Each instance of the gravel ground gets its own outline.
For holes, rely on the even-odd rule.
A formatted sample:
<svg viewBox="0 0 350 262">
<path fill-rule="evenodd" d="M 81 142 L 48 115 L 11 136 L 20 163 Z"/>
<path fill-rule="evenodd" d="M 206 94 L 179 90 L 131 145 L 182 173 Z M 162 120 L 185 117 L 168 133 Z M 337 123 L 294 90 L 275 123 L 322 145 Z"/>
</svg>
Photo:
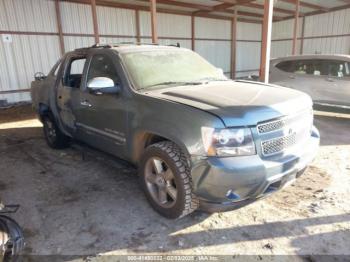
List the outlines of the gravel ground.
<svg viewBox="0 0 350 262">
<path fill-rule="evenodd" d="M 47 147 L 42 135 L 41 124 L 28 107 L 0 110 L 0 193 L 5 204 L 17 203 L 21 205 L 20 210 L 12 216 L 23 226 L 26 242 L 25 254 L 38 255 L 75 255 L 84 260 L 87 256 L 106 255 L 145 254 L 208 255 L 307 255 L 308 260 L 313 260 L 313 255 L 348 255 L 343 259 L 350 259 L 350 116 L 318 113 L 315 122 L 321 133 L 322 144 L 317 157 L 306 173 L 290 186 L 268 198 L 232 212 L 209 214 L 197 212 L 180 220 L 168 220 L 160 216 L 151 209 L 139 187 L 135 170 L 124 162 L 82 146 L 74 146 L 66 150 L 56 151 Z"/>
</svg>

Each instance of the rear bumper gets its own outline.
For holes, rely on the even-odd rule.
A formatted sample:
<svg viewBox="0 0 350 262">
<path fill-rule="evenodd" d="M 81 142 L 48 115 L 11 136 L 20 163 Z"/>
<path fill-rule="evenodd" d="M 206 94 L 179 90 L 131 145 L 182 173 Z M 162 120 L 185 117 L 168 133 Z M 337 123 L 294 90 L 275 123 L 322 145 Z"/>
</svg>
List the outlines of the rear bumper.
<svg viewBox="0 0 350 262">
<path fill-rule="evenodd" d="M 292 154 L 281 156 L 277 156 L 263 159 L 258 155 L 241 157 L 209 158 L 202 160 L 193 161 L 192 175 L 194 192 L 200 200 L 201 205 L 201 209 L 211 212 L 233 210 L 270 195 L 287 185 L 302 174 L 308 165 L 316 156 L 319 145 L 319 134 L 316 128 L 314 128 L 310 138 L 302 149 Z"/>
</svg>

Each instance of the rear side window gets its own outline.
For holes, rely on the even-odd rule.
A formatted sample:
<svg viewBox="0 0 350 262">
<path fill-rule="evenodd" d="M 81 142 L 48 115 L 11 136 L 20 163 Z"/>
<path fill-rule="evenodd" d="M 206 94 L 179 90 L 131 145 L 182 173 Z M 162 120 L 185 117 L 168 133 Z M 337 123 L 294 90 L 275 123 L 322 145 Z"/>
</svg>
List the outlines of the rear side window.
<svg viewBox="0 0 350 262">
<path fill-rule="evenodd" d="M 277 68 L 285 72 L 294 72 L 293 65 L 294 64 L 293 61 L 283 61 L 285 62 L 281 62 L 276 65 Z"/>
<path fill-rule="evenodd" d="M 86 57 L 80 57 L 78 58 L 72 58 L 69 63 L 67 67 L 64 79 L 64 85 L 70 87 L 75 88 L 79 88 L 80 86 L 81 81 L 83 73 L 84 67 L 86 61 Z"/>
<path fill-rule="evenodd" d="M 326 66 L 325 72 L 326 70 L 327 75 L 333 77 L 337 77 L 341 78 L 346 77 L 350 77 L 350 73 L 349 62 L 343 61 L 335 61 L 329 60 L 331 61 L 326 61 L 325 68 Z"/>
</svg>

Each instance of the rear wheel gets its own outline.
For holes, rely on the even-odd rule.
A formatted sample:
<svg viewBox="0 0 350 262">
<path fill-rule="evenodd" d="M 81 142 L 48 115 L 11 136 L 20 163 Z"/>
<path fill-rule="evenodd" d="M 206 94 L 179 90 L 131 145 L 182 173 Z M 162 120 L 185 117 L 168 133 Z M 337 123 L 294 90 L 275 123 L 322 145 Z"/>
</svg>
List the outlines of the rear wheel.
<svg viewBox="0 0 350 262">
<path fill-rule="evenodd" d="M 51 148 L 57 149 L 61 149 L 65 148 L 69 146 L 70 138 L 62 133 L 55 122 L 52 116 L 48 115 L 47 115 L 43 117 L 43 124 L 44 136 L 47 143 Z"/>
<path fill-rule="evenodd" d="M 142 158 L 140 168 L 140 174 L 141 184 L 144 190 L 145 194 L 151 205 L 158 213 L 168 218 L 180 218 L 192 212 L 198 208 L 198 201 L 192 192 L 192 182 L 186 156 L 175 143 L 164 141 L 152 145 L 147 148 Z"/>
</svg>

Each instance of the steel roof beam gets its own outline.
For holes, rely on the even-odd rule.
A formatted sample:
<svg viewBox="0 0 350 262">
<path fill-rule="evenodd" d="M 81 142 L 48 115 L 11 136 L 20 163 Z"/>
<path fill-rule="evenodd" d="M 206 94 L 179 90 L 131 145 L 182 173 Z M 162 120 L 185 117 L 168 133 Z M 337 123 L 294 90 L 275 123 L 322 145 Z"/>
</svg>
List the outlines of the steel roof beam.
<svg viewBox="0 0 350 262">
<path fill-rule="evenodd" d="M 329 8 L 318 5 L 305 2 L 301 1 L 300 0 L 300 5 L 301 7 L 305 7 L 313 9 L 320 10 L 325 12 L 329 11 Z M 279 1 L 295 5 L 296 1 L 297 0 L 279 0 Z"/>
</svg>

